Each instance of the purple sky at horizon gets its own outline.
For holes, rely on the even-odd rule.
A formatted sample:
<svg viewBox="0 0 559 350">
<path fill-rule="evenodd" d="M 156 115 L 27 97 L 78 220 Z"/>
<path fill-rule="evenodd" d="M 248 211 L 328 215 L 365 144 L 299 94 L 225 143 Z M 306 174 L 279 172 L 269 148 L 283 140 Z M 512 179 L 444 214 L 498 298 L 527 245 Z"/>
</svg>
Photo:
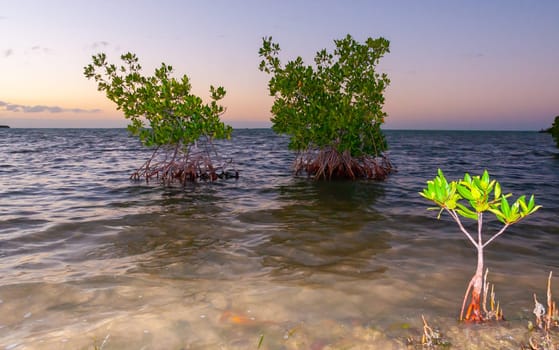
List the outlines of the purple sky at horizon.
<svg viewBox="0 0 559 350">
<path fill-rule="evenodd" d="M 415 129 L 537 130 L 550 126 L 559 109 L 559 0 L 434 1 L 389 0 L 317 1 L 306 0 L 262 1 L 172 1 L 122 0 L 107 2 L 76 0 L 33 1 L 29 0 L 10 1 L 0 0 L 0 101 L 0 123 L 16 127 L 125 127 L 126 121 L 94 83 L 83 76 L 83 68 L 95 53 L 106 52 L 112 62 L 118 63 L 120 54 L 129 51 L 136 53 L 147 75 L 162 61 L 172 65 L 178 74 L 187 74 L 191 78 L 194 92 L 205 98 L 211 84 L 224 86 L 228 93 L 222 103 L 228 108 L 222 119 L 235 127 L 269 127 L 271 101 L 267 88 L 268 76 L 258 70 L 258 52 L 262 37 L 271 35 L 280 44 L 284 61 L 300 56 L 310 63 L 316 51 L 323 48 L 332 49 L 334 40 L 349 34 L 361 42 L 368 37 L 383 36 L 391 41 L 391 52 L 382 59 L 379 70 L 388 73 L 391 83 L 386 92 L 385 111 L 389 114 L 384 128 Z"/>
</svg>

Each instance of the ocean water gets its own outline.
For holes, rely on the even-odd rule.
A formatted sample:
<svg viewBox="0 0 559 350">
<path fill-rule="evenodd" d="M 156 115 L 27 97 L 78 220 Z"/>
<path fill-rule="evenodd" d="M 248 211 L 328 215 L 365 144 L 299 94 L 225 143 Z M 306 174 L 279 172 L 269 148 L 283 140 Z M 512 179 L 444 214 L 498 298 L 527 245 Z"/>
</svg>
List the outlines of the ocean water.
<svg viewBox="0 0 559 350">
<path fill-rule="evenodd" d="M 422 326 L 421 314 L 449 335 L 454 349 L 469 348 L 472 343 L 486 349 L 519 344 L 526 337 L 525 324 L 532 318 L 533 292 L 543 301 L 549 270 L 559 275 L 559 153 L 549 135 L 534 132 L 386 131 L 390 148 L 388 156 L 398 170 L 384 182 L 362 181 L 315 182 L 290 173 L 294 155 L 287 150 L 287 139 L 265 129 L 236 130 L 231 141 L 218 143 L 220 153 L 233 159 L 241 178 L 170 188 L 129 181 L 129 176 L 151 153 L 121 129 L 1 129 L 0 134 L 0 349 L 357 349 L 405 349 L 406 338 L 419 336 Z M 440 167 L 450 179 L 460 178 L 465 171 L 475 175 L 487 169 L 507 193 L 534 194 L 542 210 L 511 228 L 486 249 L 485 263 L 508 321 L 498 326 L 472 328 L 457 323 L 463 295 L 475 268 L 476 252 L 447 215 L 437 221 L 435 212 L 425 210 L 430 205 L 417 194 Z M 486 225 L 487 232 L 498 230 L 497 222 L 491 221 Z"/>
</svg>

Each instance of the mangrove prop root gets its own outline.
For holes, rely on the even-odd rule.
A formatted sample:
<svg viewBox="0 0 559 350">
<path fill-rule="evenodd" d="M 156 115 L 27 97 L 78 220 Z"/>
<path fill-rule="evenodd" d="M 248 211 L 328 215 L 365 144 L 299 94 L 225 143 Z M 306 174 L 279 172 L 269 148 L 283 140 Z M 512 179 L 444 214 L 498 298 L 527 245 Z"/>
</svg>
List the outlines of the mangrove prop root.
<svg viewBox="0 0 559 350">
<path fill-rule="evenodd" d="M 480 297 L 479 293 L 475 292 L 475 288 L 471 294 L 471 300 L 466 313 L 465 320 L 469 322 L 476 322 L 476 323 L 485 321 L 481 311 L 480 302 Z"/>
<path fill-rule="evenodd" d="M 473 287 L 478 277 L 476 274 L 470 281 L 464 297 L 460 316 L 460 320 L 463 320 L 467 322 L 479 323 L 493 320 L 497 321 L 504 320 L 503 313 L 499 303 L 495 301 L 494 285 L 490 284 L 487 279 L 488 269 L 487 268 L 483 279 L 482 295 Z M 464 317 L 464 311 L 467 299 L 470 294 L 472 296 Z M 487 306 L 488 296 L 489 298 L 489 309 Z"/>
<path fill-rule="evenodd" d="M 474 279 L 475 277 L 471 279 L 465 293 L 461 310 L 460 316 L 460 320 L 463 320 L 464 310 L 467 300 L 468 296 L 473 285 Z M 470 309 L 470 308 L 471 307 L 467 308 Z"/>
<path fill-rule="evenodd" d="M 219 158 L 211 145 L 196 144 L 186 147 L 179 145 L 167 148 L 161 147 L 156 148 L 149 159 L 139 168 L 131 174 L 130 179 L 137 181 L 145 180 L 148 183 L 154 180 L 158 181 L 163 184 L 169 186 L 175 183 L 185 185 L 190 182 L 203 181 L 214 181 L 218 179 L 231 178 L 238 178 L 238 173 L 232 164 L 232 160 L 223 160 Z"/>
<path fill-rule="evenodd" d="M 317 180 L 324 179 L 341 178 L 354 180 L 360 178 L 378 180 L 384 180 L 390 173 L 396 171 L 386 156 L 374 157 L 370 156 L 352 157 L 349 152 L 340 152 L 334 149 L 310 149 L 298 154 L 294 164 L 294 171 L 297 176 L 303 172 Z"/>
<path fill-rule="evenodd" d="M 548 330 L 559 325 L 559 315 L 557 310 L 555 301 L 552 300 L 551 285 L 552 271 L 551 270 L 548 278 L 547 289 L 547 298 L 548 312 L 546 316 L 546 326 Z"/>
</svg>

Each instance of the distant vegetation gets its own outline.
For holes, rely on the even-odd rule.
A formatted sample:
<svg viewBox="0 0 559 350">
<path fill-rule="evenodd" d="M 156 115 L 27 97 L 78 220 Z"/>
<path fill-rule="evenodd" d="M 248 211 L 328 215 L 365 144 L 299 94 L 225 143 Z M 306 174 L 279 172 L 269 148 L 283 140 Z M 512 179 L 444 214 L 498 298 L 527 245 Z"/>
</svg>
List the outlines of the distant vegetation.
<svg viewBox="0 0 559 350">
<path fill-rule="evenodd" d="M 553 137 L 556 142 L 558 149 L 559 147 L 559 116 L 556 116 L 553 124 L 551 128 L 550 127 L 550 131 Z"/>
<path fill-rule="evenodd" d="M 334 41 L 336 48 L 332 54 L 323 49 L 315 54 L 314 65 L 305 65 L 301 56 L 283 65 L 279 60 L 280 45 L 273 42 L 271 37 L 264 38 L 259 53 L 261 59 L 260 70 L 271 75 L 268 86 L 270 95 L 276 97 L 272 109 L 272 127 L 275 132 L 290 135 L 289 148 L 298 152 L 294 167 L 296 173 L 304 172 L 316 179 L 345 178 L 365 178 L 383 180 L 392 170 L 392 166 L 383 153 L 388 147 L 381 129 L 386 114 L 382 109 L 384 102 L 384 92 L 390 81 L 386 74 L 377 74 L 376 67 L 382 57 L 389 52 L 389 41 L 383 38 L 374 39 L 369 38 L 362 44 L 347 35 L 344 39 Z"/>
<path fill-rule="evenodd" d="M 184 184 L 191 181 L 204 180 L 215 180 L 221 177 L 237 176 L 237 172 L 226 169 L 228 164 L 220 159 L 215 151 L 212 143 L 214 139 L 230 138 L 232 128 L 221 121 L 220 116 L 226 109 L 217 103 L 225 96 L 226 92 L 223 87 L 210 87 L 211 103 L 203 103 L 201 98 L 191 93 L 191 86 L 188 76 L 184 75 L 179 79 L 172 77 L 173 71 L 172 66 L 162 63 L 152 76 L 141 75 L 141 67 L 135 54 L 128 53 L 121 56 L 123 63 L 120 67 L 108 63 L 103 52 L 92 57 L 93 63 L 85 67 L 84 74 L 89 79 L 93 79 L 97 82 L 99 91 L 104 91 L 108 99 L 116 103 L 118 109 L 123 111 L 125 118 L 131 120 L 127 128 L 133 135 L 137 136 L 144 145 L 155 148 L 152 156 L 137 170 L 131 175 L 131 179 L 148 181 L 155 179 L 167 185 L 174 183 Z"/>
</svg>

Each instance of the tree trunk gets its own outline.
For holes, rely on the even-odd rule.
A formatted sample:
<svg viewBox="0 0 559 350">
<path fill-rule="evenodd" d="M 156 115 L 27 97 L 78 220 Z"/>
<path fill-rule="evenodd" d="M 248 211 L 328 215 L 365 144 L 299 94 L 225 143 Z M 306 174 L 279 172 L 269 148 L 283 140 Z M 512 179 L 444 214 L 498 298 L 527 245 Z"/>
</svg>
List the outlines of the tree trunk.
<svg viewBox="0 0 559 350">
<path fill-rule="evenodd" d="M 481 305 L 483 286 L 483 267 L 484 263 L 483 258 L 483 247 L 479 246 L 481 247 L 477 247 L 478 254 L 478 258 L 476 272 L 472 279 L 470 283 L 471 291 L 471 300 L 466 313 L 465 320 L 469 322 L 480 322 L 484 321 L 484 317 L 482 311 Z"/>
</svg>

